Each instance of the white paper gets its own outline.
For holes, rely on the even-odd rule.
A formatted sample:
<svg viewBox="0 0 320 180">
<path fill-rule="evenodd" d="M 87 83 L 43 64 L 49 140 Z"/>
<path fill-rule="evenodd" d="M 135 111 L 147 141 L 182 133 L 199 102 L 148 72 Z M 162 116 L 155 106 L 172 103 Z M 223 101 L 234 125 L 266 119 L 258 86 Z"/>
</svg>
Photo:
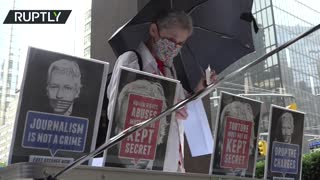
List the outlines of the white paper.
<svg viewBox="0 0 320 180">
<path fill-rule="evenodd" d="M 103 157 L 98 157 L 100 158 L 93 158 L 92 163 L 91 167 L 92 166 L 99 167 L 103 167 Z"/>
<path fill-rule="evenodd" d="M 208 67 L 205 71 L 206 79 L 206 84 L 209 85 L 211 84 L 211 69 L 209 64 Z"/>
<path fill-rule="evenodd" d="M 187 104 L 187 111 L 188 115 L 187 119 L 183 121 L 185 130 L 185 132 L 191 153 L 192 157 L 204 155 L 208 154 L 212 154 L 213 150 L 213 138 L 208 121 L 208 120 L 203 104 L 201 100 L 196 100 Z"/>
</svg>

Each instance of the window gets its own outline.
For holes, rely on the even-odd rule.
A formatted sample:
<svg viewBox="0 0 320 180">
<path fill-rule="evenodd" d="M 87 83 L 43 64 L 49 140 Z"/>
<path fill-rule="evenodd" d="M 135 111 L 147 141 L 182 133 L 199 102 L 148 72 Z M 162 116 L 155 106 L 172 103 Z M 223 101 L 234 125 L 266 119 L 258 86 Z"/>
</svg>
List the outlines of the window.
<svg viewBox="0 0 320 180">
<path fill-rule="evenodd" d="M 7 68 L 12 69 L 13 65 L 13 61 L 11 59 L 9 62 L 9 67 Z"/>
<path fill-rule="evenodd" d="M 91 9 L 87 11 L 85 15 L 85 21 L 87 21 L 91 19 Z"/>
<path fill-rule="evenodd" d="M 85 33 L 92 31 L 91 30 L 91 22 L 89 22 L 85 24 Z"/>
<path fill-rule="evenodd" d="M 85 57 L 90 57 L 91 56 L 90 52 L 91 48 L 90 46 L 86 48 L 85 47 L 84 54 Z"/>
<path fill-rule="evenodd" d="M 90 47 L 91 41 L 91 34 L 87 35 L 86 35 L 84 39 L 84 45 L 87 46 L 89 45 Z"/>
</svg>

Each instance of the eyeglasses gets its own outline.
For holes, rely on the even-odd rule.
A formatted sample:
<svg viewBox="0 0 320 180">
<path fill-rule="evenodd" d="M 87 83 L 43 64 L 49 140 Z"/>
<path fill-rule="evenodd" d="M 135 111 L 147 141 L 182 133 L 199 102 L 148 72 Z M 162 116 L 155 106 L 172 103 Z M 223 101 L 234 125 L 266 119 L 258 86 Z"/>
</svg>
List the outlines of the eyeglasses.
<svg viewBox="0 0 320 180">
<path fill-rule="evenodd" d="M 176 47 L 182 47 L 185 43 L 186 41 L 181 42 L 177 42 L 177 40 L 173 38 L 165 37 L 164 37 L 160 35 L 160 29 L 157 23 L 154 24 L 156 24 L 159 37 L 167 40 L 173 43 L 173 45 L 174 43 Z"/>
<path fill-rule="evenodd" d="M 177 42 L 174 38 L 168 38 L 160 36 L 161 38 L 166 39 L 171 42 L 174 43 L 176 47 L 182 47 L 185 43 L 185 41 L 181 42 Z"/>
</svg>

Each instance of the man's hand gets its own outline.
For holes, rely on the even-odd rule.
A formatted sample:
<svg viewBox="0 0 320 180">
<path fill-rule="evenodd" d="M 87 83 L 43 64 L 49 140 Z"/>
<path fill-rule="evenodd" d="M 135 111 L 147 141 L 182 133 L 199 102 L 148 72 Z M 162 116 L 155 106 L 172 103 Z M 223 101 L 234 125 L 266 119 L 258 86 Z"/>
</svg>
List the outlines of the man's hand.
<svg viewBox="0 0 320 180">
<path fill-rule="evenodd" d="M 175 116 L 177 120 L 185 120 L 188 116 L 188 114 L 186 110 L 186 109 L 185 105 L 184 107 L 176 111 L 176 112 Z"/>
<path fill-rule="evenodd" d="M 186 111 L 186 106 L 182 107 L 181 109 L 177 110 L 175 116 L 177 120 L 185 120 L 188 116 L 187 109 Z M 180 98 L 178 102 L 182 101 L 182 98 L 181 100 Z"/>
<path fill-rule="evenodd" d="M 195 87 L 195 92 L 199 92 L 200 91 L 206 87 L 207 87 L 206 78 L 207 77 L 203 76 L 202 77 L 199 82 L 196 88 Z M 210 84 L 216 82 L 217 80 L 217 76 L 214 70 L 211 72 L 211 74 L 210 78 L 211 82 Z"/>
</svg>

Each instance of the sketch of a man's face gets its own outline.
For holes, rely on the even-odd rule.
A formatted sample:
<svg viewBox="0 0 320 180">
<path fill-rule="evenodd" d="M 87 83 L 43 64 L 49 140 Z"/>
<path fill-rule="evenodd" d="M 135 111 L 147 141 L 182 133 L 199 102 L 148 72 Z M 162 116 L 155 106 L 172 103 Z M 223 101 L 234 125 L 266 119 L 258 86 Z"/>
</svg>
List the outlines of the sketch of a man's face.
<svg viewBox="0 0 320 180">
<path fill-rule="evenodd" d="M 281 132 L 283 137 L 283 141 L 286 143 L 291 143 L 292 136 L 294 128 L 293 117 L 291 113 L 285 112 L 287 113 L 285 113 L 280 117 L 281 123 Z"/>
<path fill-rule="evenodd" d="M 245 120 L 249 121 L 253 121 L 253 111 L 251 105 L 247 103 L 245 103 L 238 101 L 234 101 L 226 106 L 223 112 L 224 118 L 227 116 L 229 116 Z"/>
<path fill-rule="evenodd" d="M 54 62 L 50 66 L 48 71 L 47 86 L 47 94 L 49 98 L 49 102 L 54 112 L 59 114 L 70 115 L 72 110 L 72 106 L 75 99 L 79 97 L 80 89 L 81 85 L 80 80 L 81 76 L 80 72 L 79 67 L 75 62 L 68 60 L 63 59 Z"/>
</svg>

